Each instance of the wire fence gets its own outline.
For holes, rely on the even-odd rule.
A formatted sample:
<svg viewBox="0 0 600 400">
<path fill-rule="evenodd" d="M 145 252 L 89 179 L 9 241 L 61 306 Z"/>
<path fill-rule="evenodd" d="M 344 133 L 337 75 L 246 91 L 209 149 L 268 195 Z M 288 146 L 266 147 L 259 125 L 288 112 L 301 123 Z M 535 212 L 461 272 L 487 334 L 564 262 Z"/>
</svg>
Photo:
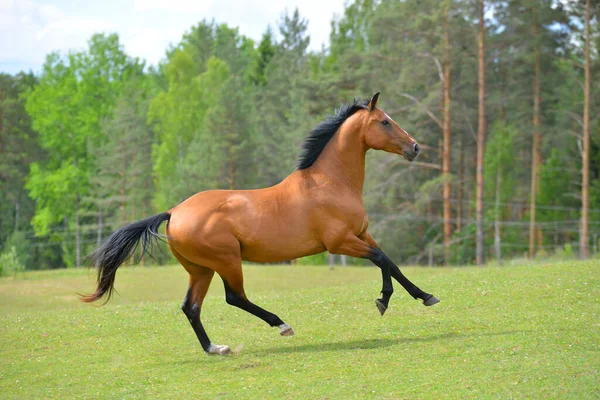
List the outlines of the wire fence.
<svg viewBox="0 0 600 400">
<path fill-rule="evenodd" d="M 394 224 L 409 223 L 419 223 L 424 237 L 418 240 L 421 250 L 408 258 L 407 262 L 422 263 L 425 256 L 429 263 L 439 263 L 444 256 L 442 228 L 448 221 L 456 234 L 459 225 L 462 229 L 460 235 L 453 235 L 450 245 L 473 244 L 475 240 L 475 234 L 467 230 L 475 225 L 473 200 L 451 198 L 452 210 L 452 218 L 445 219 L 440 214 L 443 200 L 441 196 L 397 195 L 391 198 L 408 200 L 408 206 L 399 208 L 397 212 L 385 212 L 377 211 L 369 213 L 370 227 L 373 232 L 394 232 Z M 518 256 L 521 249 L 524 253 L 529 247 L 528 239 L 530 222 L 528 217 L 529 205 L 526 201 L 498 202 L 499 207 L 508 208 L 518 212 L 504 212 L 501 219 L 497 221 L 489 216 L 498 204 L 494 202 L 484 202 L 488 217 L 484 221 L 484 229 L 487 240 L 486 252 L 491 256 L 495 248 L 489 242 L 494 239 L 494 231 L 497 225 L 500 232 L 500 245 L 503 252 Z M 535 239 L 535 251 L 555 252 L 568 246 L 576 253 L 580 251 L 579 235 L 581 222 L 579 216 L 582 210 L 578 207 L 536 205 L 538 211 L 552 211 L 554 218 L 564 214 L 564 219 L 538 220 L 535 225 L 537 233 L 547 240 Z M 72 226 L 54 226 L 45 237 L 38 237 L 32 228 L 20 231 L 32 249 L 72 249 L 77 245 L 76 233 Z M 84 224 L 80 225 L 80 243 L 82 247 L 90 249 L 98 243 L 99 239 L 104 239 L 124 223 L 105 221 L 99 233 L 97 224 L 92 218 L 86 218 Z M 600 230 L 600 208 L 589 209 L 590 216 L 589 225 L 590 250 L 593 255 L 598 255 Z M 463 204 L 463 218 L 457 218 L 457 204 Z"/>
</svg>

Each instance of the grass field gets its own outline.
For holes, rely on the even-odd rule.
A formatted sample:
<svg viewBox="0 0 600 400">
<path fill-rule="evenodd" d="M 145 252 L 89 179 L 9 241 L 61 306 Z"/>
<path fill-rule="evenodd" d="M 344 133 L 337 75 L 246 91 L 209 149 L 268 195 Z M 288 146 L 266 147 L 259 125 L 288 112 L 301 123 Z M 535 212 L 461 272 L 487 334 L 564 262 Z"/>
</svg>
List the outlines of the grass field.
<svg viewBox="0 0 600 400">
<path fill-rule="evenodd" d="M 376 268 L 276 267 L 246 266 L 246 290 L 253 301 L 278 315 L 296 330 L 295 337 L 283 337 L 258 319 L 225 303 L 221 281 L 215 278 L 203 310 L 203 321 L 214 343 L 229 344 L 236 353 L 226 357 L 206 357 L 179 307 L 187 288 L 187 277 L 181 267 L 145 268 L 122 268 L 117 275 L 118 294 L 105 308 L 79 304 L 74 293 L 91 291 L 94 271 L 76 270 L 31 273 L 15 278 L 0 278 L 0 397 L 5 399 L 74 398 L 275 399 L 345 399 L 536 398 L 600 399 L 600 265 L 599 261 L 498 268 L 405 268 L 405 272 L 419 287 L 438 296 L 442 302 L 434 307 L 425 307 L 408 296 L 398 284 L 385 317 L 380 317 L 373 300 L 379 295 L 380 275 Z"/>
</svg>

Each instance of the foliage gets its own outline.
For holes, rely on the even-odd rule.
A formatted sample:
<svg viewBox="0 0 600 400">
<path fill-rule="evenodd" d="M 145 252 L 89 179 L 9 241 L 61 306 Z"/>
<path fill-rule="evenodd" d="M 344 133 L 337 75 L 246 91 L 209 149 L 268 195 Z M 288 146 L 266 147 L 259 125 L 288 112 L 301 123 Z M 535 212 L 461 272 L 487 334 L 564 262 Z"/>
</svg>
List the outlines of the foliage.
<svg viewBox="0 0 600 400">
<path fill-rule="evenodd" d="M 496 191 L 496 185 L 500 183 L 500 202 L 505 203 L 509 201 L 513 198 L 516 184 L 515 167 L 518 161 L 516 157 L 515 140 L 517 136 L 517 130 L 512 126 L 497 122 L 492 128 L 491 136 L 486 145 L 484 173 L 484 177 L 486 198 L 493 202 Z"/>
<path fill-rule="evenodd" d="M 294 170 L 301 143 L 309 130 L 341 103 L 382 91 L 380 106 L 423 146 L 418 162 L 408 164 L 393 153 L 368 153 L 363 200 L 370 217 L 370 232 L 391 258 L 406 263 L 442 263 L 446 252 L 441 250 L 443 227 L 451 227 L 450 250 L 455 263 L 472 263 L 476 152 L 475 127 L 478 115 L 477 46 L 478 2 L 471 0 L 415 0 L 397 1 L 351 0 L 331 23 L 330 44 L 318 51 L 310 50 L 309 22 L 296 10 L 285 10 L 277 26 L 267 28 L 258 44 L 242 34 L 238 28 L 204 20 L 191 27 L 177 43 L 169 47 L 161 64 L 148 67 L 126 53 L 116 34 L 92 35 L 85 50 L 48 54 L 41 74 L 0 75 L 0 248 L 15 244 L 18 256 L 28 269 L 73 267 L 115 228 L 169 209 L 196 192 L 211 189 L 249 189 L 275 185 Z M 536 245 L 547 257 L 568 244 L 578 253 L 580 208 L 583 53 L 583 3 L 527 0 L 501 1 L 486 1 L 486 92 L 487 138 L 484 171 L 485 247 L 491 255 L 497 221 L 504 258 L 522 257 L 528 231 L 531 184 L 533 92 L 536 53 L 541 61 L 541 125 L 542 139 L 536 219 Z M 600 142 L 598 113 L 592 112 L 590 158 L 590 240 L 600 236 Z M 441 177 L 444 68 L 450 68 L 450 175 Z M 591 111 L 598 105 L 598 8 L 592 6 L 592 82 Z M 442 199 L 442 186 L 450 182 L 451 197 Z M 443 204 L 450 205 L 450 223 L 443 216 Z M 303 262 L 327 262 L 322 254 Z"/>
<path fill-rule="evenodd" d="M 140 72 L 142 67 L 137 61 L 129 58 L 122 49 L 117 35 L 97 35 L 90 38 L 88 51 L 68 54 L 65 58 L 54 52 L 48 56 L 38 83 L 27 95 L 27 111 L 31 115 L 33 128 L 39 132 L 41 146 L 48 151 L 48 160 L 31 164 L 31 170 L 26 186 L 32 198 L 36 200 L 36 212 L 32 224 L 38 236 L 47 236 L 56 224 L 65 220 L 75 233 L 76 253 L 75 261 L 71 251 L 65 253 L 64 263 L 79 265 L 81 236 L 81 198 L 90 191 L 90 178 L 93 174 L 96 160 L 95 154 L 89 151 L 105 141 L 100 124 L 101 120 L 111 115 L 115 101 L 122 87 L 122 83 L 131 73 Z"/>
<path fill-rule="evenodd" d="M 39 139 L 36 131 L 31 126 L 31 120 L 26 111 L 22 94 L 35 86 L 37 79 L 33 74 L 21 73 L 15 76 L 0 74 L 0 216 L 0 249 L 15 231 L 29 229 L 29 222 L 34 212 L 35 203 L 29 197 L 24 185 L 29 169 L 30 162 L 45 157 L 44 153 L 40 148 Z"/>
<path fill-rule="evenodd" d="M 15 246 L 10 246 L 5 249 L 0 255 L 0 275 L 14 275 L 25 270 L 25 266 L 19 259 Z"/>
</svg>

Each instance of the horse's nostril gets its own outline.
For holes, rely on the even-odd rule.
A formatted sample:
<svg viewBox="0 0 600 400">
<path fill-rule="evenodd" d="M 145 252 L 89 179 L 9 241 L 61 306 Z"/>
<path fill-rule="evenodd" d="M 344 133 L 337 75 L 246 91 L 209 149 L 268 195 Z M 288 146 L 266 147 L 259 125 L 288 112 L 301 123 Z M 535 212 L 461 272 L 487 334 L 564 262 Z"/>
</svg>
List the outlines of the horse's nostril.
<svg viewBox="0 0 600 400">
<path fill-rule="evenodd" d="M 414 152 L 418 154 L 420 150 L 420 149 L 417 143 L 415 143 L 413 149 L 414 147 Z"/>
</svg>

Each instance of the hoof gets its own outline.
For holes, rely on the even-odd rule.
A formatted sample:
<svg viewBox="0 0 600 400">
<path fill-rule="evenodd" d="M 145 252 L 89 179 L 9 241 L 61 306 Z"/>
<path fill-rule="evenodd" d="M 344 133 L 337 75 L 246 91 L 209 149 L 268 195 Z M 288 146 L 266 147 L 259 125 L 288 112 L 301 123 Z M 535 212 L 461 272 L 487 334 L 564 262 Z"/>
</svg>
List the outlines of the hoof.
<svg viewBox="0 0 600 400">
<path fill-rule="evenodd" d="M 230 354 L 231 351 L 229 346 L 223 345 L 219 345 L 211 344 L 207 352 L 206 350 L 206 353 L 210 355 L 225 355 Z"/>
<path fill-rule="evenodd" d="M 375 302 L 378 309 L 382 317 L 384 315 L 387 309 L 387 306 L 382 303 L 381 299 L 376 299 Z"/>
<path fill-rule="evenodd" d="M 426 299 L 423 300 L 423 304 L 426 306 L 432 306 L 440 302 L 440 300 L 434 296 L 432 295 L 430 295 L 430 297 Z"/>
<path fill-rule="evenodd" d="M 279 332 L 281 336 L 292 336 L 295 334 L 293 329 L 292 328 L 292 327 L 285 323 L 281 325 L 279 325 Z"/>
</svg>

